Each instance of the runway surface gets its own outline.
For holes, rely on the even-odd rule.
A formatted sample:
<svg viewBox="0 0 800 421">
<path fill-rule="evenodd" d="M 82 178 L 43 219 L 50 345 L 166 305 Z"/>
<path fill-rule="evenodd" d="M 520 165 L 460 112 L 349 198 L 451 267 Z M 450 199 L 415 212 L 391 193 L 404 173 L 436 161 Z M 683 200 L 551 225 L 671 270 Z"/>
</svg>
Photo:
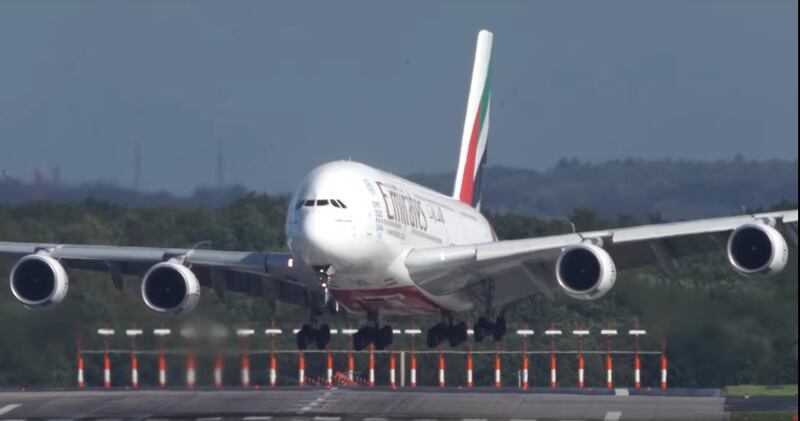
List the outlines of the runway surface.
<svg viewBox="0 0 800 421">
<path fill-rule="evenodd" d="M 367 421 L 410 420 L 602 420 L 607 421 L 630 420 L 724 420 L 725 399 L 721 397 L 654 396 L 601 394 L 587 395 L 547 393 L 491 393 L 456 391 L 452 392 L 430 391 L 353 390 L 329 389 L 172 391 L 168 390 L 0 392 L 0 420 L 21 419 L 190 419 L 204 421 L 230 419 L 257 421 L 290 419 L 324 421 L 362 420 Z"/>
</svg>

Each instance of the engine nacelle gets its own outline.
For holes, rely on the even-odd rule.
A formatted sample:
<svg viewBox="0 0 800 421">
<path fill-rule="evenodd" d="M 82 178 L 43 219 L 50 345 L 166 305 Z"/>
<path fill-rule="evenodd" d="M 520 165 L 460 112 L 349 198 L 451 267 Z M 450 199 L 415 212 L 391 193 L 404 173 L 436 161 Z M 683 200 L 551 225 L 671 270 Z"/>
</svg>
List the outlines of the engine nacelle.
<svg viewBox="0 0 800 421">
<path fill-rule="evenodd" d="M 178 314 L 191 311 L 196 307 L 200 296 L 200 285 L 194 273 L 187 267 L 177 262 L 167 261 L 155 265 L 149 269 L 143 278 L 141 287 L 142 297 L 146 305 L 154 311 L 161 313 L 169 313 Z"/>
<path fill-rule="evenodd" d="M 609 254 L 602 248 L 592 244 L 585 243 L 566 247 L 556 262 L 556 276 L 559 284 L 566 294 L 577 299 L 592 300 L 602 297 L 614 286 L 617 274 L 615 263 Z"/>
<path fill-rule="evenodd" d="M 729 261 L 738 272 L 748 276 L 773 274 L 782 271 L 786 265 L 789 257 L 788 245 L 784 237 L 773 227 L 763 223 L 754 222 L 742 225 L 732 232 L 727 243 L 727 253 Z"/>
<path fill-rule="evenodd" d="M 14 265 L 11 271 L 9 281 L 11 290 L 16 299 L 29 308 L 45 308 L 60 303 L 66 295 L 68 290 L 68 276 L 63 266 L 54 258 L 45 254 L 32 254 L 23 257 Z"/>
</svg>

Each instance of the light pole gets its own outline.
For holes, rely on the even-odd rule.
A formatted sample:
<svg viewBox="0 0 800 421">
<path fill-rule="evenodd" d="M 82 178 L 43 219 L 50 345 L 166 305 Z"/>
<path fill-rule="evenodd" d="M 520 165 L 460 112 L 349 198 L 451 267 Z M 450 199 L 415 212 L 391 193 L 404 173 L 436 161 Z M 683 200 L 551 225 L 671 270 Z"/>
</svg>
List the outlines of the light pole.
<svg viewBox="0 0 800 421">
<path fill-rule="evenodd" d="M 422 334 L 421 329 L 414 328 L 410 329 L 405 329 L 404 333 L 411 336 L 410 361 L 410 387 L 415 388 L 417 383 L 417 375 L 416 377 L 417 363 L 415 350 L 416 344 L 416 336 Z M 405 386 L 405 379 L 404 354 L 401 354 L 401 386 Z"/>
<path fill-rule="evenodd" d="M 186 368 L 186 387 L 190 389 L 194 389 L 196 385 L 196 361 L 193 350 L 193 342 L 197 339 L 198 335 L 197 330 L 190 326 L 188 326 L 181 329 L 180 332 L 181 337 L 186 341 L 187 345 Z"/>
<path fill-rule="evenodd" d="M 550 338 L 550 382 L 551 388 L 557 388 L 557 362 L 555 354 L 555 338 L 562 335 L 562 331 L 557 329 L 552 328 L 545 331 L 545 335 Z"/>
<path fill-rule="evenodd" d="M 521 368 L 520 385 L 523 390 L 527 390 L 529 385 L 529 371 L 528 348 L 528 338 L 534 334 L 534 331 L 526 326 L 522 329 L 517 330 L 517 335 L 523 336 L 523 350 L 521 364 Z"/>
<path fill-rule="evenodd" d="M 350 382 L 354 382 L 354 374 L 355 368 L 354 357 L 352 351 L 352 336 L 357 333 L 357 329 L 345 328 L 341 329 L 341 333 L 349 336 L 348 341 L 347 369 L 347 377 Z"/>
<path fill-rule="evenodd" d="M 609 389 L 613 388 L 613 363 L 611 355 L 611 338 L 617 335 L 617 329 L 602 329 L 600 334 L 606 338 L 606 376 L 607 386 Z"/>
<path fill-rule="evenodd" d="M 255 333 L 254 329 L 246 328 L 241 328 L 236 331 L 237 338 L 238 336 L 241 341 L 242 356 L 241 357 L 241 383 L 243 388 L 249 388 L 250 384 L 250 363 L 248 338 L 254 335 Z"/>
<path fill-rule="evenodd" d="M 273 320 L 271 327 L 265 330 L 265 334 L 270 335 L 270 353 L 269 374 L 269 378 L 270 386 L 274 388 L 277 384 L 277 361 L 275 353 L 275 339 L 276 335 L 282 334 L 282 330 L 276 327 L 275 323 Z"/>
<path fill-rule="evenodd" d="M 583 337 L 589 335 L 590 331 L 583 329 L 577 329 L 572 331 L 573 335 L 578 337 L 578 385 L 581 389 L 585 387 L 585 358 L 583 354 L 584 348 L 584 341 Z"/>
<path fill-rule="evenodd" d="M 109 353 L 109 337 L 115 335 L 115 330 L 107 328 L 101 328 L 97 330 L 98 334 L 103 337 L 104 344 L 103 377 L 103 386 L 107 389 L 111 387 L 111 367 Z"/>
<path fill-rule="evenodd" d="M 646 335 L 646 331 L 642 329 L 635 329 L 629 330 L 629 335 L 634 336 L 635 338 L 635 351 L 634 358 L 635 380 L 635 388 L 641 388 L 641 374 L 640 349 L 640 336 Z"/>
<path fill-rule="evenodd" d="M 166 387 L 167 383 L 167 364 L 164 352 L 164 337 L 171 335 L 171 330 L 166 328 L 158 328 L 153 330 L 153 334 L 158 337 L 159 341 L 158 368 L 159 386 L 162 388 Z"/>
<path fill-rule="evenodd" d="M 143 334 L 143 330 L 135 328 L 131 329 L 127 329 L 125 332 L 126 336 L 131 337 L 131 387 L 135 389 L 139 387 L 138 365 L 138 358 L 136 352 L 136 337 Z"/>
</svg>

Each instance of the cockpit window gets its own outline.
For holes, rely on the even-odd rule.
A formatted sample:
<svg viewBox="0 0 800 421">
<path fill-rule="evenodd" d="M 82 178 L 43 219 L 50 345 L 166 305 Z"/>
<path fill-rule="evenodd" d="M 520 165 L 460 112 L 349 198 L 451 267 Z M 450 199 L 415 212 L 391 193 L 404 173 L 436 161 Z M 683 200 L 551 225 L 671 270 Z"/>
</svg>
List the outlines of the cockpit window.
<svg viewBox="0 0 800 421">
<path fill-rule="evenodd" d="M 329 201 L 327 200 L 317 200 L 316 205 L 319 206 L 327 206 L 329 203 Z"/>
<path fill-rule="evenodd" d="M 304 206 L 309 207 L 314 206 L 314 200 L 307 200 L 304 202 Z"/>
<path fill-rule="evenodd" d="M 333 199 L 329 202 L 331 202 L 331 205 L 337 208 L 340 208 L 340 205 L 339 205 L 337 200 L 335 199 Z"/>
<path fill-rule="evenodd" d="M 304 202 L 304 200 L 298 200 L 294 208 L 295 210 L 301 208 L 303 206 Z"/>
<path fill-rule="evenodd" d="M 348 207 L 340 200 L 336 199 L 336 200 L 339 204 L 340 206 L 341 204 L 341 207 L 346 209 Z"/>
</svg>

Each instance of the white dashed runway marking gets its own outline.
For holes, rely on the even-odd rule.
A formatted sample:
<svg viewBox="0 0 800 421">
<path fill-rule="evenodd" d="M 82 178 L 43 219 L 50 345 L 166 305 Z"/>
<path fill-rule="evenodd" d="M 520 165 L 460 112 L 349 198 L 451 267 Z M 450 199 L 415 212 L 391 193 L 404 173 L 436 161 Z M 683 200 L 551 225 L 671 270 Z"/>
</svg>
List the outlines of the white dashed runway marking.
<svg viewBox="0 0 800 421">
<path fill-rule="evenodd" d="M 21 406 L 21 404 L 8 404 L 0 408 L 0 415 L 2 415 L 8 413 Z"/>
</svg>

